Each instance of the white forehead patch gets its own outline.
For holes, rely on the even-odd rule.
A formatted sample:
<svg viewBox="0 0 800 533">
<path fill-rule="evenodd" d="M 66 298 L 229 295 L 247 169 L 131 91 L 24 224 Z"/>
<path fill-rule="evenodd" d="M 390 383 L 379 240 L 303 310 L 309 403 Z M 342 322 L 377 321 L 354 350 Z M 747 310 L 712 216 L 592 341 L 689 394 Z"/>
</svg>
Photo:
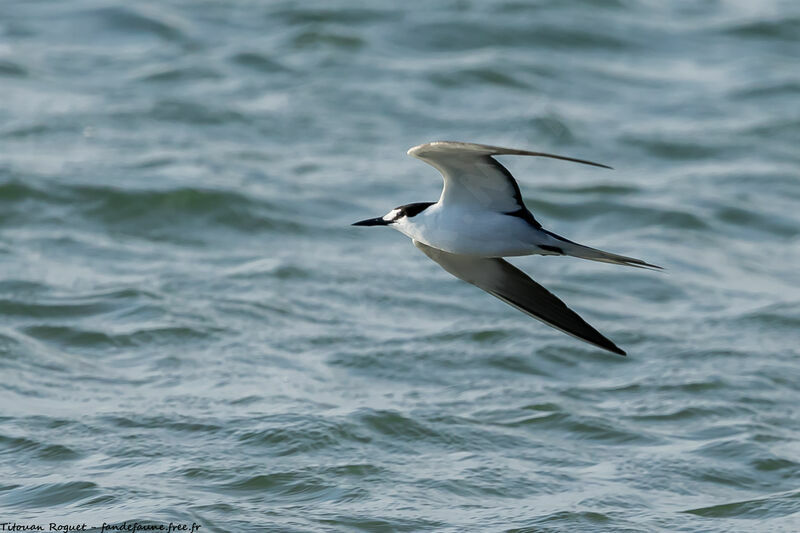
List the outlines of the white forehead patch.
<svg viewBox="0 0 800 533">
<path fill-rule="evenodd" d="M 383 220 L 388 221 L 394 220 L 397 215 L 400 211 L 400 209 L 394 209 L 391 211 L 386 215 L 382 217 Z"/>
</svg>

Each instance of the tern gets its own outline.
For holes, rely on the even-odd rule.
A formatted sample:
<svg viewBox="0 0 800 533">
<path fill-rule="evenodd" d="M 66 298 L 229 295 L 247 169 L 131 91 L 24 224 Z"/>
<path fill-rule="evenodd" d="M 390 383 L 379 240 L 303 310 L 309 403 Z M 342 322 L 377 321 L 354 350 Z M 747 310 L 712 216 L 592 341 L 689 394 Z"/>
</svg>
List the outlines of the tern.
<svg viewBox="0 0 800 533">
<path fill-rule="evenodd" d="M 543 228 L 524 204 L 519 185 L 509 171 L 492 157 L 498 155 L 518 155 L 546 157 L 605 168 L 611 167 L 590 161 L 546 153 L 461 142 L 437 141 L 413 147 L 406 153 L 435 167 L 443 176 L 443 190 L 438 202 L 419 202 L 396 207 L 384 216 L 355 222 L 353 226 L 389 226 L 411 238 L 415 246 L 452 275 L 474 285 L 543 323 L 600 348 L 625 356 L 626 352 L 596 330 L 558 298 L 523 272 L 506 261 L 502 257 L 532 255 L 560 255 L 641 268 L 662 269 L 644 261 L 595 249 L 576 243 Z"/>
</svg>

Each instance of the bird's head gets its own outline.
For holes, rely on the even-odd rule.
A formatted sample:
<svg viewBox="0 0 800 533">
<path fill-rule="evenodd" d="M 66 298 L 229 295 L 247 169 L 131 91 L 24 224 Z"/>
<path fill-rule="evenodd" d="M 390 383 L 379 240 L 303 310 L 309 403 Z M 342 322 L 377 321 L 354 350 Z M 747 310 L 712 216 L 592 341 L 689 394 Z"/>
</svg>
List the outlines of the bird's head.
<svg viewBox="0 0 800 533">
<path fill-rule="evenodd" d="M 382 217 L 372 218 L 359 221 L 352 224 L 354 226 L 385 226 L 390 225 L 397 222 L 398 219 L 402 216 L 399 211 L 399 207 L 391 211 Z"/>
<path fill-rule="evenodd" d="M 407 220 L 416 216 L 427 208 L 434 204 L 434 202 L 423 202 L 404 205 L 393 209 L 388 213 L 382 217 L 368 219 L 353 223 L 353 226 L 393 226 L 401 225 Z"/>
</svg>

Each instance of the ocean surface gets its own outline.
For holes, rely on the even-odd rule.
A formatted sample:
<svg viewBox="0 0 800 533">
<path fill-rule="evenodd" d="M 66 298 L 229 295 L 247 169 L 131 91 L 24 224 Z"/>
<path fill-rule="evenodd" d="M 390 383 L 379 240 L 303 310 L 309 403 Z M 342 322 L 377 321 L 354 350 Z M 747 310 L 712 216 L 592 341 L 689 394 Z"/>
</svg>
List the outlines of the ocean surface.
<svg viewBox="0 0 800 533">
<path fill-rule="evenodd" d="M 571 531 L 800 531 L 800 3 L 793 1 L 419 1 L 1 0 L 0 16 L 0 521 L 10 526 L 125 525 L 201 525 L 200 533 L 239 531 Z M 518 179 L 528 208 L 545 227 L 578 242 L 663 265 L 663 273 L 558 257 L 517 257 L 513 262 L 551 290 L 630 354 L 619 358 L 545 326 L 443 271 L 396 231 L 349 226 L 405 203 L 437 200 L 442 183 L 436 170 L 404 154 L 413 145 L 440 139 L 487 143 L 590 159 L 613 166 L 614 171 L 537 158 L 500 158 Z"/>
</svg>

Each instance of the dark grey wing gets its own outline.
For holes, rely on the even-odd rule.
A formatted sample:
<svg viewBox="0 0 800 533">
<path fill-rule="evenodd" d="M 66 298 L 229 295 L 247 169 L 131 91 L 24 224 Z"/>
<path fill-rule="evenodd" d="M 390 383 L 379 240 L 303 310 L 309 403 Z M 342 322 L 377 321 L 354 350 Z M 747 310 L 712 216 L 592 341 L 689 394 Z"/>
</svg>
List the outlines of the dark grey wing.
<svg viewBox="0 0 800 533">
<path fill-rule="evenodd" d="M 523 272 L 501 258 L 482 258 L 449 253 L 426 245 L 415 240 L 414 245 L 451 274 L 480 288 L 534 318 L 577 338 L 601 348 L 623 356 L 627 354 L 590 325 L 553 294 L 533 280 Z"/>
</svg>

